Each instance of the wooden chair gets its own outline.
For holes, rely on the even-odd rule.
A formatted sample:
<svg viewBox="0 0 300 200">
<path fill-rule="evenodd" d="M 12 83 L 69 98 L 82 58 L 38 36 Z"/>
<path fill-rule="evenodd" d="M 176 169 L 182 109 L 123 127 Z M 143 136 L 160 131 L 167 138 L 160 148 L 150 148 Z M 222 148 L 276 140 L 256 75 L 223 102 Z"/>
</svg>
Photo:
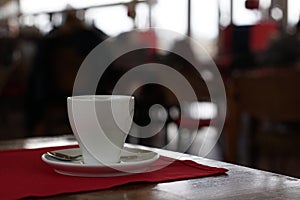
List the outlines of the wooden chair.
<svg viewBox="0 0 300 200">
<path fill-rule="evenodd" d="M 251 129 L 250 131 L 252 140 L 251 143 L 251 164 L 255 165 L 258 160 L 258 156 L 267 153 L 274 163 L 275 157 L 279 157 L 283 158 L 281 164 L 287 161 L 288 157 L 297 154 L 299 155 L 300 150 L 299 146 L 300 138 L 300 95 L 298 87 L 300 86 L 300 71 L 296 69 L 278 69 L 276 70 L 261 70 L 253 71 L 236 75 L 231 78 L 228 85 L 228 116 L 226 124 L 228 146 L 226 155 L 227 161 L 235 162 L 237 154 L 237 143 L 239 135 L 241 114 L 245 113 L 251 118 Z M 283 170 L 281 166 L 273 170 Z"/>
</svg>

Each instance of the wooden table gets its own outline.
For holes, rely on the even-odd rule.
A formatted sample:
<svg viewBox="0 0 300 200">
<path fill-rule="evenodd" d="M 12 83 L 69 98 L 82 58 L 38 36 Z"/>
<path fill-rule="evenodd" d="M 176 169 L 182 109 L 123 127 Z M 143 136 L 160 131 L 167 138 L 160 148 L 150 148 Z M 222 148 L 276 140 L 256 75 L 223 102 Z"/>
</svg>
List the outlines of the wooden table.
<svg viewBox="0 0 300 200">
<path fill-rule="evenodd" d="M 191 159 L 202 164 L 225 168 L 229 169 L 226 175 L 179 181 L 174 181 L 163 183 L 135 183 L 100 191 L 75 194 L 61 195 L 44 199 L 95 199 L 142 199 L 146 200 L 157 199 L 161 200 L 166 199 L 181 199 L 179 200 L 188 199 L 246 199 L 290 199 L 300 199 L 300 179 L 294 178 L 272 173 L 249 168 L 195 156 L 184 154 L 180 159 Z M 77 144 L 72 136 L 67 135 L 65 136 L 22 139 L 14 140 L 0 141 L 0 149 L 35 148 L 54 146 Z M 134 147 L 147 148 L 153 151 L 158 151 L 160 154 L 171 157 L 177 157 L 180 153 L 158 149 L 139 146 Z"/>
</svg>

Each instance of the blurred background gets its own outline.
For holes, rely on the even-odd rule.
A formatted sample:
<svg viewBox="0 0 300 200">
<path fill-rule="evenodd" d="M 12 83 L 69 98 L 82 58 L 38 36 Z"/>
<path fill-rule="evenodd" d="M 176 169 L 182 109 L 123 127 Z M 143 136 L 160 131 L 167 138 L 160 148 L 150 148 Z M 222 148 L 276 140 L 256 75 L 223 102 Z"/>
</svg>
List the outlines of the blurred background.
<svg viewBox="0 0 300 200">
<path fill-rule="evenodd" d="M 158 147 L 162 147 L 172 141 L 168 148 L 175 151 L 186 151 L 192 154 L 285 174 L 300 177 L 300 96 L 298 87 L 300 86 L 300 22 L 300 0 L 294 0 L 156 0 L 42 0 L 0 0 L 0 140 L 71 134 L 66 112 L 66 97 L 72 94 L 73 83 L 80 64 L 92 49 L 107 38 L 114 37 L 121 40 L 136 43 L 144 43 L 165 48 L 165 50 L 145 49 L 130 52 L 116 59 L 105 72 L 99 83 L 97 94 L 111 94 L 114 85 L 122 75 L 135 66 L 151 62 L 166 64 L 179 72 L 189 81 L 196 93 L 198 101 L 191 102 L 187 100 L 184 107 L 179 107 L 178 101 L 172 92 L 166 88 L 152 84 L 141 87 L 134 93 L 136 100 L 135 122 L 141 125 L 149 124 L 149 113 L 158 125 L 166 118 L 165 126 L 150 138 L 138 137 L 144 134 L 133 126 L 132 131 L 137 137 L 129 137 L 128 142 Z M 213 128 L 207 129 L 211 121 L 218 118 L 219 109 L 210 99 L 206 81 L 215 81 L 208 69 L 200 75 L 187 60 L 175 54 L 171 53 L 172 49 L 179 49 L 188 57 L 207 69 L 216 63 L 225 84 L 227 99 L 227 113 L 225 125 L 221 137 Z M 160 35 L 150 27 L 167 29 L 178 33 L 175 37 Z M 189 36 L 200 45 L 191 45 L 184 37 Z M 165 108 L 149 109 L 154 104 L 160 104 Z M 118 51 L 118 47 L 114 47 L 109 54 Z M 170 77 L 156 77 L 166 79 Z"/>
</svg>

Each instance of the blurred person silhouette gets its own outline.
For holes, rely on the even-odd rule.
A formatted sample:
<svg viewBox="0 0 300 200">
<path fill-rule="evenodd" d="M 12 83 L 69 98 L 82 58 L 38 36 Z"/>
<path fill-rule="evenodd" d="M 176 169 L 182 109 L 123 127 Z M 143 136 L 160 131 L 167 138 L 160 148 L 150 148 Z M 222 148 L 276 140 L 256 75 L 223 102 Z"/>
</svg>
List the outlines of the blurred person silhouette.
<svg viewBox="0 0 300 200">
<path fill-rule="evenodd" d="M 273 40 L 271 40 L 269 47 L 266 52 L 265 54 L 265 58 L 263 60 L 263 65 L 267 66 L 278 67 L 283 67 L 297 65 L 300 61 L 300 18 L 297 24 L 296 24 L 294 33 L 290 34 L 291 33 L 283 33 L 281 34 Z"/>
<path fill-rule="evenodd" d="M 133 31 L 120 33 L 111 45 L 112 51 L 117 55 L 120 51 L 119 47 L 121 46 L 124 48 L 129 47 L 138 49 L 126 53 L 114 60 L 113 66 L 116 71 L 113 82 L 117 82 L 119 78 L 132 69 L 145 64 L 156 62 L 155 53 L 156 55 L 155 49 L 151 48 L 140 48 L 140 45 L 151 46 L 151 43 L 156 43 L 156 38 L 155 33 L 150 30 L 143 31 L 137 30 L 131 30 Z M 140 84 L 146 79 L 154 81 L 158 79 L 158 75 L 152 72 L 147 73 L 144 69 L 142 74 L 127 82 L 128 86 L 121 90 L 122 94 L 132 95 L 135 97 L 134 122 L 141 126 L 146 126 L 151 122 L 149 114 L 149 110 L 153 104 L 158 104 L 163 105 L 165 98 L 164 89 L 160 86 L 156 84 L 145 84 L 141 86 L 131 94 L 130 88 Z M 153 146 L 161 146 L 160 134 L 156 134 L 152 137 L 148 137 L 149 133 L 154 131 L 150 128 L 146 131 L 137 127 L 133 126 L 131 131 L 137 133 L 140 137 L 132 137 L 130 136 L 126 139 L 131 143 L 136 143 Z"/>
<path fill-rule="evenodd" d="M 73 84 L 78 70 L 82 62 L 91 50 L 108 37 L 105 33 L 100 30 L 96 30 L 96 28 L 87 26 L 84 22 L 77 18 L 75 10 L 67 10 L 65 13 L 65 20 L 60 27 L 56 27 L 45 36 L 41 41 L 38 46 L 37 54 L 36 54 L 29 82 L 29 88 L 27 92 L 26 104 L 27 112 L 27 122 L 28 132 L 34 135 L 48 135 L 65 133 L 70 132 L 68 124 L 66 106 L 66 98 L 72 94 Z"/>
</svg>

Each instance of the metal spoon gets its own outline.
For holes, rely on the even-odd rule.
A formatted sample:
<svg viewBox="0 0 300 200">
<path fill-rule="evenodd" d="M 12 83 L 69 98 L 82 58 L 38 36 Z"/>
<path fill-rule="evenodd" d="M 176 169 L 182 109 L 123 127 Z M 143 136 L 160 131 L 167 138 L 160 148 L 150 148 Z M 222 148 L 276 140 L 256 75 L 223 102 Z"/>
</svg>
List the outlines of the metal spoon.
<svg viewBox="0 0 300 200">
<path fill-rule="evenodd" d="M 65 161 L 75 161 L 79 160 L 80 157 L 82 157 L 82 155 L 77 155 L 73 156 L 57 152 L 55 152 L 49 151 L 51 152 L 47 152 L 47 156 L 48 155 L 53 158 L 58 160 Z M 121 160 L 126 161 L 134 160 L 138 158 L 138 156 L 137 155 L 134 155 L 130 156 L 121 156 Z"/>
<path fill-rule="evenodd" d="M 73 156 L 57 152 L 47 152 L 47 156 L 48 155 L 53 158 L 63 161 L 72 161 L 79 160 L 77 159 L 83 156 L 81 155 L 77 155 Z"/>
</svg>

